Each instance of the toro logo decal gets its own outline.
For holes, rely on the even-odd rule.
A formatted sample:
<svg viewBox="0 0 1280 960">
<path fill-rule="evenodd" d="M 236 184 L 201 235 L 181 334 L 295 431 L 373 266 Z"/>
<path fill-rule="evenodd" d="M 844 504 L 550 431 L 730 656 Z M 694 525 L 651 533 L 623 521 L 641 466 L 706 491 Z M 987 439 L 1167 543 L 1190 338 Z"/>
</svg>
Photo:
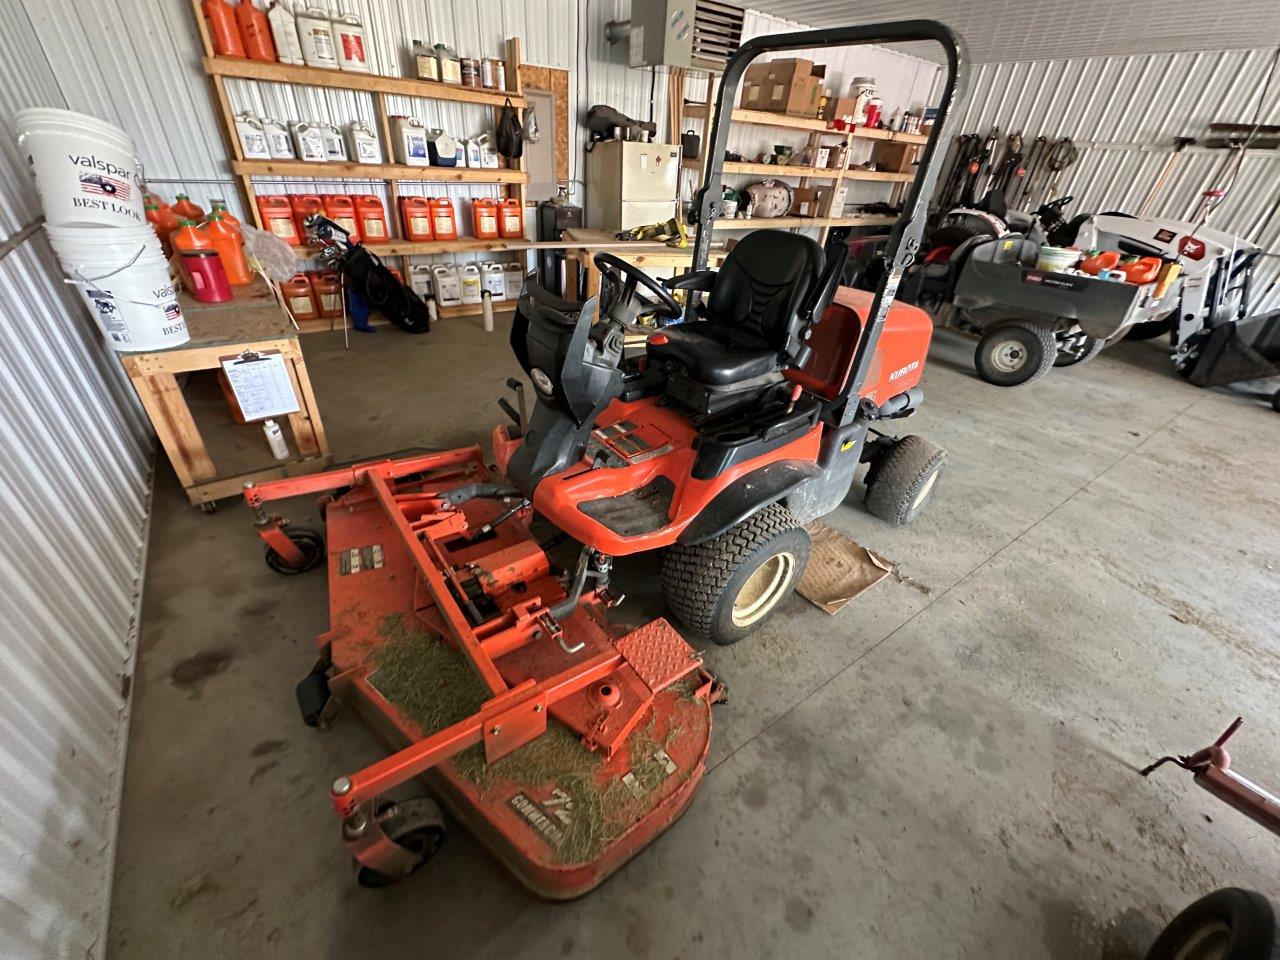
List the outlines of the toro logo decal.
<svg viewBox="0 0 1280 960">
<path fill-rule="evenodd" d="M 888 375 L 888 380 L 892 382 L 919 368 L 919 361 L 917 360 L 893 371 Z"/>
<path fill-rule="evenodd" d="M 1206 248 L 1203 241 L 1192 236 L 1185 236 L 1179 243 L 1179 253 L 1187 258 L 1198 261 L 1204 258 Z"/>
</svg>

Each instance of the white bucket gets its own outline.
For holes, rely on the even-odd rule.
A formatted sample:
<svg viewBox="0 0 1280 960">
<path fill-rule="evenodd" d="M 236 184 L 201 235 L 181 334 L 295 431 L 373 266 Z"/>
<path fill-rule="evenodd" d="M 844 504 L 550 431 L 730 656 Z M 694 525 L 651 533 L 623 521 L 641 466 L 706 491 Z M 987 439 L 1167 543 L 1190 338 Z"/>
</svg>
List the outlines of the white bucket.
<svg viewBox="0 0 1280 960">
<path fill-rule="evenodd" d="M 105 338 L 112 348 L 121 352 L 153 351 L 174 347 L 187 342 L 190 338 L 159 242 L 148 225 L 141 227 L 106 229 L 99 227 L 46 227 L 51 243 L 62 264 L 97 320 Z"/>
<path fill-rule="evenodd" d="M 1058 247 L 1046 244 L 1040 247 L 1036 264 L 1036 269 L 1050 272 L 1059 272 L 1073 267 L 1081 258 L 1083 254 L 1081 250 L 1062 247 Z"/>
<path fill-rule="evenodd" d="M 54 108 L 34 108 L 18 111 L 13 120 L 20 154 L 28 159 L 43 205 L 47 223 L 58 226 L 95 224 L 109 226 L 125 226 L 144 223 L 143 172 L 133 142 L 123 130 L 90 116 Z"/>
</svg>

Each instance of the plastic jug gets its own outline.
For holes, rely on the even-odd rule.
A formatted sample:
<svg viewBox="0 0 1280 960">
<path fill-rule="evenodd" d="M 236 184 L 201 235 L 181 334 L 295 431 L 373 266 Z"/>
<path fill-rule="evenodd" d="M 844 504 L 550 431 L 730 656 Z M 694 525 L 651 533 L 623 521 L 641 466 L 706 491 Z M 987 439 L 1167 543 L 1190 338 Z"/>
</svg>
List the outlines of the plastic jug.
<svg viewBox="0 0 1280 960">
<path fill-rule="evenodd" d="M 289 280 L 280 284 L 280 289 L 290 312 L 297 322 L 319 318 L 319 312 L 308 276 L 304 273 L 297 273 Z"/>
<path fill-rule="evenodd" d="M 210 216 L 216 214 L 221 217 L 224 223 L 233 228 L 242 235 L 241 225 L 241 221 L 229 212 L 226 201 L 221 199 L 211 198 L 210 202 L 211 204 Z"/>
<path fill-rule="evenodd" d="M 336 71 L 339 67 L 330 18 L 321 7 L 315 6 L 301 10 L 299 5 L 295 19 L 304 61 L 308 66 Z"/>
<path fill-rule="evenodd" d="M 271 154 L 262 121 L 250 114 L 242 113 L 235 116 L 235 126 L 242 153 L 244 159 L 271 159 Z"/>
<path fill-rule="evenodd" d="M 332 28 L 339 67 L 343 71 L 370 73 L 365 38 L 365 28 L 361 20 L 354 14 L 348 13 L 333 17 Z"/>
<path fill-rule="evenodd" d="M 499 227 L 498 216 L 499 206 L 498 201 L 492 198 L 473 198 L 472 203 L 472 220 L 473 234 L 476 239 L 499 239 Z"/>
<path fill-rule="evenodd" d="M 432 128 L 426 135 L 427 156 L 430 164 L 435 166 L 452 167 L 457 166 L 459 148 L 457 140 L 439 128 Z"/>
<path fill-rule="evenodd" d="M 158 204 L 150 203 L 145 206 L 145 217 L 152 225 L 160 241 L 165 257 L 169 259 L 173 254 L 173 250 L 170 240 L 170 235 L 181 226 L 182 218 L 166 205 L 163 209 Z"/>
<path fill-rule="evenodd" d="M 458 269 L 455 265 L 436 265 L 432 268 L 434 283 L 434 294 L 436 302 L 440 307 L 458 305 L 462 303 L 461 287 Z"/>
<path fill-rule="evenodd" d="M 432 299 L 434 294 L 433 273 L 433 265 L 425 264 L 416 264 L 409 267 L 410 286 L 414 292 L 424 299 Z"/>
<path fill-rule="evenodd" d="M 213 245 L 205 234 L 199 230 L 196 222 L 190 219 L 185 218 L 181 220 L 179 228 L 170 235 L 170 242 L 174 251 L 181 255 L 197 251 L 214 251 Z M 194 282 L 188 273 L 186 279 L 188 287 L 194 287 Z M 180 263 L 185 267 L 184 257 L 180 255 Z"/>
<path fill-rule="evenodd" d="M 294 246 L 301 246 L 301 240 L 293 216 L 290 197 L 281 195 L 258 195 L 255 200 L 265 229 L 277 237 Z"/>
<path fill-rule="evenodd" d="M 460 273 L 462 302 L 466 304 L 477 304 L 481 302 L 481 293 L 483 285 L 480 267 L 473 263 L 462 267 Z"/>
<path fill-rule="evenodd" d="M 429 164 L 427 144 L 426 140 L 427 132 L 422 122 L 416 118 L 399 115 L 391 117 L 394 140 L 393 152 L 397 162 L 408 165 L 425 166 Z"/>
<path fill-rule="evenodd" d="M 235 16 L 246 54 L 251 59 L 274 63 L 277 59 L 276 51 L 269 22 L 265 14 L 255 6 L 252 0 L 241 0 L 235 11 Z"/>
<path fill-rule="evenodd" d="M 439 241 L 448 240 L 455 240 L 459 237 L 456 221 L 456 216 L 452 202 L 447 198 L 430 198 L 430 204 L 432 223 L 432 230 L 435 240 Z"/>
<path fill-rule="evenodd" d="M 234 286 L 253 283 L 254 275 L 248 266 L 243 247 L 243 239 L 238 231 L 223 221 L 220 215 L 212 214 L 200 229 L 218 254 L 229 282 Z"/>
<path fill-rule="evenodd" d="M 1155 282 L 1163 261 L 1158 257 L 1146 256 L 1133 261 L 1119 265 L 1119 269 L 1125 274 L 1127 282 L 1134 284 L 1141 285 Z"/>
<path fill-rule="evenodd" d="M 360 242 L 361 236 L 354 203 L 350 195 L 326 194 L 321 196 L 325 216 L 347 232 L 352 242 Z"/>
<path fill-rule="evenodd" d="M 484 264 L 482 270 L 484 287 L 491 295 L 493 300 L 498 301 L 506 299 L 504 269 L 502 263 L 491 262 Z"/>
<path fill-rule="evenodd" d="M 262 123 L 263 130 L 267 143 L 268 151 L 272 159 L 296 159 L 293 141 L 286 125 L 271 119 L 263 118 Z"/>
<path fill-rule="evenodd" d="M 504 284 L 507 300 L 517 300 L 523 291 L 525 273 L 522 263 L 517 262 L 504 265 Z"/>
<path fill-rule="evenodd" d="M 205 210 L 191 201 L 187 194 L 180 193 L 176 195 L 175 202 L 172 206 L 173 211 L 181 217 L 198 222 L 205 218 Z"/>
<path fill-rule="evenodd" d="M 306 243 L 307 233 L 305 219 L 310 215 L 324 212 L 323 201 L 319 195 L 301 194 L 290 197 L 294 221 L 298 236 Z"/>
<path fill-rule="evenodd" d="M 330 162 L 345 162 L 349 159 L 345 141 L 341 132 L 334 124 L 315 124 L 319 132 L 325 153 L 325 159 Z"/>
<path fill-rule="evenodd" d="M 321 130 L 317 125 L 301 122 L 297 122 L 291 125 L 291 129 L 297 153 L 298 159 L 309 162 L 326 162 L 328 158 L 324 141 Z"/>
<path fill-rule="evenodd" d="M 314 294 L 319 316 L 323 318 L 341 317 L 343 312 L 342 305 L 342 288 L 338 273 L 334 271 L 310 272 L 309 279 Z"/>
<path fill-rule="evenodd" d="M 508 238 L 523 239 L 525 234 L 522 203 L 517 199 L 513 198 L 505 198 L 500 203 L 501 209 L 499 223 L 500 234 L 502 238 Z"/>
<path fill-rule="evenodd" d="M 359 121 L 353 121 L 348 126 L 346 132 L 350 159 L 356 163 L 365 164 L 381 164 L 383 159 L 378 139 L 372 132 L 367 125 Z"/>
<path fill-rule="evenodd" d="M 266 14 L 270 26 L 273 40 L 279 62 L 294 65 L 304 65 L 304 60 L 295 17 L 286 0 L 273 0 Z"/>
<path fill-rule="evenodd" d="M 196 300 L 208 303 L 225 302 L 232 299 L 232 292 L 220 258 L 215 250 L 192 250 L 181 254 L 181 264 L 184 282 Z"/>
<path fill-rule="evenodd" d="M 432 211 L 430 198 L 408 196 L 400 198 L 400 204 L 404 239 L 413 242 L 431 242 L 434 238 L 432 227 Z"/>
<path fill-rule="evenodd" d="M 386 242 L 390 239 L 384 206 L 381 199 L 375 195 L 356 195 L 351 198 L 354 204 L 360 236 L 366 245 Z"/>
<path fill-rule="evenodd" d="M 225 0 L 202 0 L 201 9 L 207 23 L 216 55 L 240 58 L 246 58 L 246 52 L 237 22 L 234 8 Z"/>
<path fill-rule="evenodd" d="M 1118 251 L 1108 251 L 1098 252 L 1094 251 L 1083 259 L 1077 266 L 1083 272 L 1096 277 L 1100 272 L 1115 268 L 1119 262 L 1121 255 Z"/>
</svg>

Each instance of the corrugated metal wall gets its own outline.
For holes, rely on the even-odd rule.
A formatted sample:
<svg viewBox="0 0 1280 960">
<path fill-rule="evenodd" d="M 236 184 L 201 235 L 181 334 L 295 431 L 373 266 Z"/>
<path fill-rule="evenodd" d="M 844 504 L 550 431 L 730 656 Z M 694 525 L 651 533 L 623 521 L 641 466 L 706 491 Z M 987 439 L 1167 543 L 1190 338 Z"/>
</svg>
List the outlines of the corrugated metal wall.
<svg viewBox="0 0 1280 960">
<path fill-rule="evenodd" d="M 1083 150 L 1079 161 L 1061 175 L 1056 194 L 1076 197 L 1070 211 L 1136 210 L 1160 175 L 1177 136 L 1206 137 L 1211 121 L 1251 123 L 1275 50 L 1240 50 L 979 65 L 974 70 L 969 101 L 956 116 L 953 132 L 1022 131 L 1025 136 L 1071 136 Z M 1280 253 L 1280 150 L 1249 152 L 1233 189 L 1211 217 L 1210 226 L 1239 235 L 1271 251 Z M 1217 184 L 1227 151 L 1187 148 L 1149 212 L 1152 216 L 1191 220 L 1203 191 Z M 1253 310 L 1280 308 L 1280 259 L 1266 258 L 1258 267 L 1254 289 Z M 1280 78 L 1273 79 L 1260 119 L 1263 124 L 1280 124 Z"/>
<path fill-rule="evenodd" d="M 64 283 L 41 231 L 0 261 L 0 383 L 0 567 L 0 729 L 0 766 L 4 784 L 0 812 L 0 954 L 7 958 L 99 957 L 103 954 L 128 708 L 122 680 L 131 671 L 151 480 L 152 443 L 117 361 L 104 348 L 82 303 Z M 28 176 L 18 164 L 7 127 L 14 110 L 28 106 L 65 106 L 59 82 L 45 61 L 26 13 L 18 0 L 0 0 L 0 118 L 0 241 L 12 236 L 40 213 Z"/>
</svg>

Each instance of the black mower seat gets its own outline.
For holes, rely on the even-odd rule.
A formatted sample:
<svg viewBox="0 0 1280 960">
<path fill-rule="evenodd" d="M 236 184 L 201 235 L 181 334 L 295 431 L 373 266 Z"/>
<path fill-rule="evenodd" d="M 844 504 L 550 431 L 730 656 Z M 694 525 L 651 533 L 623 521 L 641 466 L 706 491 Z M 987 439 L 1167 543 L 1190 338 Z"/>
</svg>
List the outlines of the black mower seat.
<svg viewBox="0 0 1280 960">
<path fill-rule="evenodd" d="M 744 349 L 730 346 L 717 339 L 718 326 L 708 321 L 694 321 L 670 326 L 648 340 L 648 354 L 659 360 L 674 360 L 683 365 L 693 379 L 709 385 L 723 386 L 751 379 L 769 373 L 779 367 L 778 351 L 771 349 Z"/>
</svg>

